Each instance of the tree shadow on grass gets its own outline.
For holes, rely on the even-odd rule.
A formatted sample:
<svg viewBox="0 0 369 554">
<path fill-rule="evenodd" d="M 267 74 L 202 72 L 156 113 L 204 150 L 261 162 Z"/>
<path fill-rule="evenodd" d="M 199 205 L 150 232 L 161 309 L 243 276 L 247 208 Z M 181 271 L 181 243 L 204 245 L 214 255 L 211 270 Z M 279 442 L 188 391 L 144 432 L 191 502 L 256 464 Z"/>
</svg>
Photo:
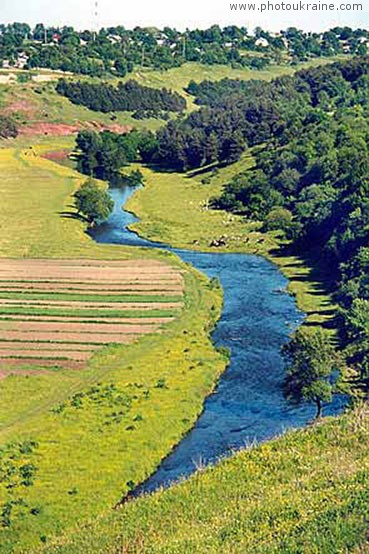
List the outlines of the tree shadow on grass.
<svg viewBox="0 0 369 554">
<path fill-rule="evenodd" d="M 330 319 L 322 321 L 304 321 L 304 327 L 316 327 L 318 326 L 324 329 L 331 330 L 339 328 L 339 319 L 333 310 L 324 310 L 326 311 L 307 312 L 308 316 L 316 315 L 317 316 L 325 316 Z"/>
<path fill-rule="evenodd" d="M 297 260 L 287 260 L 286 264 L 282 263 L 283 269 L 307 267 L 309 271 L 305 274 L 299 275 L 297 270 L 297 275 L 288 275 L 289 279 L 293 282 L 307 283 L 308 285 L 306 292 L 310 297 L 318 297 L 326 294 L 329 298 L 321 304 L 313 306 L 311 310 L 305 308 L 305 313 L 310 317 L 323 318 L 323 321 L 305 321 L 303 326 L 314 327 L 319 326 L 328 330 L 332 330 L 337 329 L 340 334 L 342 324 L 341 320 L 334 306 L 330 305 L 329 296 L 334 294 L 337 289 L 338 273 L 334 265 L 328 258 L 323 255 L 319 248 L 308 250 L 310 251 L 299 251 L 290 245 L 286 245 L 272 251 L 272 254 L 277 260 L 296 256 Z"/>
<path fill-rule="evenodd" d="M 87 218 L 76 212 L 68 211 L 61 211 L 63 212 L 58 212 L 58 214 L 61 218 L 78 220 L 79 221 L 86 223 L 88 223 L 88 222 Z"/>
</svg>

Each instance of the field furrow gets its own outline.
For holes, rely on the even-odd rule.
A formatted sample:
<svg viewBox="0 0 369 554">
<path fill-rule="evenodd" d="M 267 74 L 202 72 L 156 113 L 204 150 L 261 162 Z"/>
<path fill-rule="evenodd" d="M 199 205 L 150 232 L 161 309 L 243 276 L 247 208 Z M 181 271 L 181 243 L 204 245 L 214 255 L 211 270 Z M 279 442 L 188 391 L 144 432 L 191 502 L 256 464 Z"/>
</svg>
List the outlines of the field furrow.
<svg viewBox="0 0 369 554">
<path fill-rule="evenodd" d="M 0 261 L 0 367 L 2 376 L 29 365 L 33 367 L 52 366 L 77 368 L 86 362 L 95 352 L 109 344 L 129 344 L 141 336 L 158 331 L 164 324 L 173 320 L 183 305 L 183 278 L 181 272 L 157 261 L 146 260 L 128 261 L 32 259 L 16 260 L 4 259 Z"/>
</svg>

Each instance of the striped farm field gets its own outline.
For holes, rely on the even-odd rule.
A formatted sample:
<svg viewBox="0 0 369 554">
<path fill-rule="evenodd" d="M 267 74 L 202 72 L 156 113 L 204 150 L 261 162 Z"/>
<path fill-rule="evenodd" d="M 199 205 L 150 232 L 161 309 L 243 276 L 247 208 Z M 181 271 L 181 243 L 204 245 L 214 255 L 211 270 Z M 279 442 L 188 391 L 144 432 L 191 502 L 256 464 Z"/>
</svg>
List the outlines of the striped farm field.
<svg viewBox="0 0 369 554">
<path fill-rule="evenodd" d="M 99 350 L 110 344 L 127 344 L 137 340 L 140 336 L 158 331 L 166 323 L 172 321 L 182 308 L 184 284 L 181 271 L 156 260 L 109 261 L 99 260 L 23 259 L 0 259 L 0 378 L 25 365 L 36 367 L 50 366 L 74 369 L 84 366 L 87 360 Z M 67 315 L 55 316 L 58 311 Z M 151 317 L 144 317 L 148 310 Z"/>
</svg>

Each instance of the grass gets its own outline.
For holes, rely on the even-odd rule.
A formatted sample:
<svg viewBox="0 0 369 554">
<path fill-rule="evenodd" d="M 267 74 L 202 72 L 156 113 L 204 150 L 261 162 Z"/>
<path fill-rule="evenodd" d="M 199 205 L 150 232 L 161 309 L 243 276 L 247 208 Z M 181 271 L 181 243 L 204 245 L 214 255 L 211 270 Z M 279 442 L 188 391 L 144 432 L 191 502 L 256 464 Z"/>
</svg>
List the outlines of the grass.
<svg viewBox="0 0 369 554">
<path fill-rule="evenodd" d="M 221 292 L 204 277 L 171 254 L 143 249 L 95 244 L 85 233 L 83 224 L 75 219 L 61 217 L 61 213 L 73 211 L 71 196 L 81 182 L 81 176 L 69 169 L 40 158 L 34 150 L 6 149 L 0 151 L 1 197 L 0 223 L 3 230 L 0 240 L 0 256 L 5 257 L 112 259 L 134 259 L 142 257 L 160 260 L 181 269 L 186 280 L 183 311 L 164 310 L 146 311 L 145 316 L 177 315 L 177 319 L 165 327 L 160 334 L 145 335 L 139 342 L 126 346 L 112 345 L 96 353 L 83 371 L 48 370 L 47 374 L 29 366 L 30 375 L 13 375 L 0 382 L 0 439 L 3 446 L 0 452 L 0 468 L 10 467 L 14 456 L 6 453 L 30 440 L 38 444 L 30 454 L 23 445 L 16 455 L 18 465 L 35 467 L 33 479 L 20 479 L 18 470 L 10 474 L 0 473 L 0 517 L 2 521 L 0 553 L 28 552 L 56 534 L 88 518 L 96 518 L 103 510 L 108 510 L 135 484 L 145 479 L 169 451 L 192 426 L 202 408 L 204 398 L 212 389 L 227 362 L 214 348 L 209 338 L 209 332 L 219 315 L 221 307 Z M 43 314 L 43 309 L 23 307 L 10 309 L 8 314 Z M 73 310 L 73 316 L 102 316 L 98 310 Z M 110 314 L 121 317 L 137 317 L 137 311 L 121 311 Z M 70 316 L 68 310 L 55 310 L 55 315 Z M 110 394 L 105 391 L 110 387 L 119 392 Z M 100 392 L 93 394 L 95 386 Z M 6 315 L 8 307 L 1 310 Z M 157 386 L 164 381 L 165 387 Z"/>
<path fill-rule="evenodd" d="M 135 318 L 158 317 L 170 317 L 174 315 L 178 315 L 178 310 L 172 309 L 165 310 L 161 309 L 133 310 L 115 309 L 116 310 L 102 309 L 93 309 L 57 308 L 30 306 L 2 306 L 0 310 L 1 315 L 48 316 L 61 316 L 69 318 L 80 317 L 93 318 L 93 322 L 97 318 Z"/>
<path fill-rule="evenodd" d="M 172 294 L 158 294 L 154 295 L 136 294 L 122 294 L 102 295 L 96 294 L 92 291 L 89 293 L 76 294 L 68 292 L 32 292 L 24 290 L 14 292 L 0 291 L 0 299 L 8 299 L 19 300 L 20 303 L 24 300 L 36 300 L 44 301 L 42 300 L 61 301 L 59 302 L 67 301 L 111 303 L 121 302 L 132 303 L 140 302 L 149 303 L 157 303 L 155 302 L 166 303 L 179 302 L 183 299 L 180 295 Z"/>
<path fill-rule="evenodd" d="M 365 552 L 359 547 L 367 545 L 369 489 L 369 455 L 367 447 L 369 436 L 368 406 L 363 406 L 337 419 L 328 418 L 322 423 L 306 430 L 290 432 L 282 437 L 238 454 L 193 476 L 188 480 L 167 490 L 129 502 L 118 510 L 53 543 L 42 552 L 46 554 L 118 553 L 155 554 L 341 554 Z"/>
<path fill-rule="evenodd" d="M 35 83 L 31 82 L 26 84 L 20 84 L 0 85 L 0 101 L 4 109 L 9 106 L 13 106 L 12 110 L 19 123 L 28 125 L 36 123 L 61 123 L 71 125 L 89 123 L 93 122 L 98 124 L 107 125 L 117 124 L 131 126 L 137 128 L 148 128 L 154 130 L 164 123 L 156 119 L 137 120 L 132 117 L 131 113 L 125 112 L 117 112 L 113 120 L 110 114 L 105 114 L 98 112 L 92 111 L 82 106 L 75 105 L 66 98 L 58 94 L 55 89 L 55 83 Z M 30 141 L 30 137 L 28 137 L 28 144 Z"/>
</svg>

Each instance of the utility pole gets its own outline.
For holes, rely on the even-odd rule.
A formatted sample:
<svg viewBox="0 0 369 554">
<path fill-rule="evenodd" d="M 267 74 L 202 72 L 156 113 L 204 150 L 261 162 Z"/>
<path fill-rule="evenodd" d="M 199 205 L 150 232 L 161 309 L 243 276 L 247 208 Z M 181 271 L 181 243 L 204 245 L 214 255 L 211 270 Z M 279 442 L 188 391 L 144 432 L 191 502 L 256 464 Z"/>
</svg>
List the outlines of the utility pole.
<svg viewBox="0 0 369 554">
<path fill-rule="evenodd" d="M 44 42 L 46 46 L 48 42 L 47 29 L 48 28 L 44 27 Z"/>
<path fill-rule="evenodd" d="M 186 62 L 186 36 L 184 32 L 183 39 L 183 57 Z"/>
<path fill-rule="evenodd" d="M 93 9 L 93 28 L 92 33 L 93 39 L 95 42 L 97 34 L 98 30 L 99 22 L 99 4 L 98 0 L 94 0 Z"/>
</svg>

